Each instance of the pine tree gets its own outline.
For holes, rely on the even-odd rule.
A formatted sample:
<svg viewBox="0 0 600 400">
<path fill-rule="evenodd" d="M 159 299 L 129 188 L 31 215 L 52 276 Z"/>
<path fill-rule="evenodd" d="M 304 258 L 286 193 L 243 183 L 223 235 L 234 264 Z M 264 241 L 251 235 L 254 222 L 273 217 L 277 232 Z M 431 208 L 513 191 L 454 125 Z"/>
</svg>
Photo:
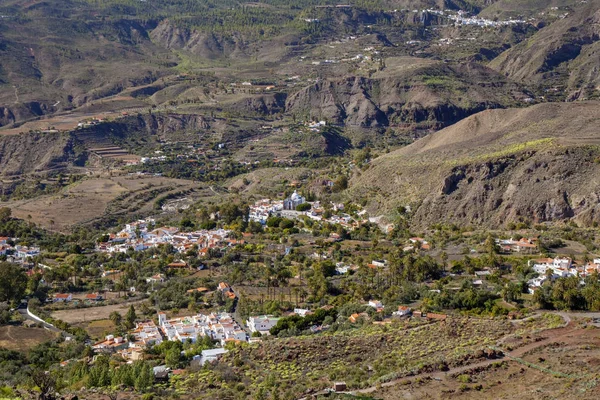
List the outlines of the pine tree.
<svg viewBox="0 0 600 400">
<path fill-rule="evenodd" d="M 132 329 L 135 325 L 135 321 L 137 318 L 133 305 L 131 305 L 127 313 L 125 318 L 126 320 L 126 326 L 128 329 Z"/>
<path fill-rule="evenodd" d="M 135 382 L 135 388 L 139 391 L 143 391 L 147 389 L 152 385 L 153 381 L 153 372 L 148 364 L 144 364 L 142 368 L 141 372 L 138 376 Z"/>
</svg>

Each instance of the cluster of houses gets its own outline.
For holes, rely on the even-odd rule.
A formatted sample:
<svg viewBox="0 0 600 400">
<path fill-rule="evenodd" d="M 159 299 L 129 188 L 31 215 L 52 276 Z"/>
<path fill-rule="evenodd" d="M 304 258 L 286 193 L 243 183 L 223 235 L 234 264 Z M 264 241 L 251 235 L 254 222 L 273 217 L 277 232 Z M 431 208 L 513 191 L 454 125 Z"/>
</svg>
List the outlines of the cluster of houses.
<svg viewBox="0 0 600 400">
<path fill-rule="evenodd" d="M 295 191 L 289 197 L 283 200 L 277 200 L 265 199 L 259 200 L 249 207 L 249 219 L 265 225 L 269 217 L 274 216 L 280 216 L 288 218 L 297 218 L 301 216 L 306 216 L 317 221 L 324 221 L 332 224 L 341 225 L 347 229 L 352 230 L 359 226 L 362 221 L 358 221 L 348 214 L 340 213 L 344 208 L 344 204 L 340 203 L 331 203 L 331 209 L 338 214 L 333 214 L 328 218 L 324 218 L 325 209 L 319 201 L 311 202 L 307 202 L 306 199 Z M 311 208 L 307 211 L 296 211 L 297 207 L 302 204 L 310 204 Z M 363 215 L 366 213 L 362 212 L 357 215 Z"/>
<path fill-rule="evenodd" d="M 496 239 L 495 242 L 497 246 L 499 246 L 500 251 L 506 253 L 512 253 L 510 252 L 530 254 L 537 252 L 538 248 L 538 238 L 520 238 L 519 240 L 515 240 L 512 238 L 510 239 Z"/>
<path fill-rule="evenodd" d="M 18 239 L 14 238 L 4 237 L 0 237 L 0 256 L 7 256 L 7 261 L 20 264 L 26 264 L 30 263 L 30 259 L 40 254 L 40 248 L 38 247 L 17 245 L 13 245 Z"/>
<path fill-rule="evenodd" d="M 228 341 L 247 341 L 247 337 L 246 333 L 234 320 L 230 314 L 225 313 L 205 315 L 201 314 L 193 316 L 181 317 L 167 320 L 165 313 L 159 313 L 158 318 L 160 329 L 167 340 L 176 341 L 185 341 L 190 340 L 194 343 L 197 338 L 207 336 L 216 341 L 220 341 L 223 346 Z"/>
<path fill-rule="evenodd" d="M 168 320 L 165 313 L 159 312 L 158 317 L 158 326 L 151 320 L 136 323 L 136 327 L 129 332 L 130 341 L 123 337 L 107 336 L 102 340 L 92 345 L 93 350 L 97 353 L 117 354 L 128 360 L 138 360 L 142 358 L 145 349 L 161 344 L 164 340 L 177 341 L 196 341 L 198 337 L 208 336 L 215 341 L 220 341 L 222 345 L 230 341 L 248 341 L 247 334 L 233 319 L 229 313 L 213 313 L 208 315 L 200 314 L 193 316 L 181 317 Z"/>
<path fill-rule="evenodd" d="M 584 265 L 574 265 L 572 259 L 567 257 L 559 257 L 555 258 L 546 258 L 534 260 L 530 260 L 528 264 L 539 276 L 528 281 L 529 293 L 533 294 L 549 279 L 553 280 L 564 277 L 573 276 L 584 278 L 595 273 L 600 273 L 600 258 L 596 258 L 591 262 Z M 584 283 L 582 279 L 582 284 Z"/>
<path fill-rule="evenodd" d="M 177 252 L 184 253 L 196 246 L 199 256 L 205 256 L 210 248 L 216 248 L 220 249 L 235 245 L 239 243 L 237 240 L 228 238 L 230 231 L 222 229 L 204 230 L 189 232 L 180 232 L 176 227 L 154 227 L 154 220 L 149 219 L 147 220 L 140 220 L 127 224 L 124 229 L 115 234 L 109 234 L 108 241 L 98 244 L 96 250 L 100 252 L 113 253 L 126 252 L 130 249 L 136 251 L 140 251 L 166 244 L 171 244 Z"/>
<path fill-rule="evenodd" d="M 472 25 L 482 27 L 497 27 L 523 24 L 527 21 L 514 19 L 504 20 L 491 20 L 474 16 L 468 16 L 467 12 L 460 10 L 455 13 L 453 13 L 443 10 L 426 9 L 421 11 L 442 16 L 451 20 L 457 25 Z M 418 12 L 418 10 L 414 10 L 413 12 Z"/>
</svg>

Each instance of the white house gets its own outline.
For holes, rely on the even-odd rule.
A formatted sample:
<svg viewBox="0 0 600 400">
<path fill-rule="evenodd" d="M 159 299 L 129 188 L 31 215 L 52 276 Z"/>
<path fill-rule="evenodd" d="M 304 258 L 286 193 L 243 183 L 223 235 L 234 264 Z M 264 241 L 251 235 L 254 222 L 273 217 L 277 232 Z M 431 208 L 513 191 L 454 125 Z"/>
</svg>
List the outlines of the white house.
<svg viewBox="0 0 600 400">
<path fill-rule="evenodd" d="M 279 320 L 280 319 L 275 317 L 269 316 L 259 316 L 255 317 L 250 317 L 247 321 L 247 325 L 251 332 L 259 332 L 262 334 L 269 334 L 270 329 L 276 325 Z"/>
<path fill-rule="evenodd" d="M 295 308 L 294 311 L 295 314 L 300 316 L 304 317 L 307 315 L 312 314 L 312 311 L 311 311 L 307 309 Z"/>
<path fill-rule="evenodd" d="M 213 362 L 218 360 L 222 355 L 227 353 L 229 351 L 223 348 L 217 348 L 215 349 L 203 350 L 200 357 L 199 358 L 199 362 L 202 367 L 206 362 Z"/>
<path fill-rule="evenodd" d="M 386 266 L 387 264 L 387 260 L 373 260 L 371 264 L 377 267 L 381 267 L 382 268 Z"/>
<path fill-rule="evenodd" d="M 412 313 L 412 309 L 410 307 L 406 306 L 398 306 L 398 310 L 392 313 L 393 315 L 398 316 L 407 316 L 411 314 Z"/>
<path fill-rule="evenodd" d="M 55 302 L 70 302 L 72 299 L 72 295 L 70 294 L 64 294 L 58 293 L 60 294 L 55 294 L 53 300 Z"/>
<path fill-rule="evenodd" d="M 380 300 L 370 300 L 368 304 L 369 306 L 374 308 L 377 309 L 381 309 L 384 307 Z"/>
</svg>

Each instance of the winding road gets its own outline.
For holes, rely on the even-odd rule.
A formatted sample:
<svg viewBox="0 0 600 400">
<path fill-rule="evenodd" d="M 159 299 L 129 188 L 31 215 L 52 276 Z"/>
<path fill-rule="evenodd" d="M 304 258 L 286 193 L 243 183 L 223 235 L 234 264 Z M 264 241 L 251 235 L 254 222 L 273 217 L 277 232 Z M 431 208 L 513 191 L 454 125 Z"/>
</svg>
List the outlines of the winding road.
<svg viewBox="0 0 600 400">
<path fill-rule="evenodd" d="M 54 332 L 59 333 L 67 340 L 71 340 L 74 338 L 71 334 L 60 329 L 51 324 L 48 323 L 41 318 L 32 313 L 29 309 L 27 304 L 21 304 L 17 309 L 20 314 L 26 319 L 42 325 L 44 329 Z"/>
</svg>

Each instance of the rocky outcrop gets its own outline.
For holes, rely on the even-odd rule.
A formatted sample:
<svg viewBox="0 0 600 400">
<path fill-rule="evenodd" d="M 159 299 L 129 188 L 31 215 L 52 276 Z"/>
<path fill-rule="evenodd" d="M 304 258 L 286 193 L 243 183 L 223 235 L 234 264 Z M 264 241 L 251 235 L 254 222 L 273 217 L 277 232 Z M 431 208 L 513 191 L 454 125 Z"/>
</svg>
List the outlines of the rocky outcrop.
<svg viewBox="0 0 600 400">
<path fill-rule="evenodd" d="M 600 222 L 600 181 L 594 178 L 600 175 L 600 139 L 596 127 L 600 120 L 600 102 L 579 102 L 578 103 L 542 104 L 523 109 L 487 110 L 419 140 L 408 146 L 375 159 L 365 171 L 355 173 L 349 189 L 352 198 L 365 200 L 370 213 L 377 215 L 393 214 L 399 206 L 408 206 L 412 209 L 411 224 L 420 229 L 439 223 L 500 227 L 512 222 L 576 221 L 586 227 Z"/>
<path fill-rule="evenodd" d="M 523 154 L 504 159 L 466 165 L 452 172 L 444 178 L 443 190 L 427 195 L 415 212 L 414 223 L 423 227 L 441 221 L 449 222 L 456 221 L 467 224 L 501 226 L 508 222 L 525 221 L 536 223 L 547 221 L 567 220 L 573 217 L 580 217 L 587 222 L 600 221 L 597 212 L 600 208 L 596 193 L 600 189 L 600 185 L 592 185 L 584 178 L 600 173 L 600 167 L 594 164 L 589 152 L 576 150 L 566 154 L 562 152 L 539 152 Z"/>
<path fill-rule="evenodd" d="M 53 111 L 54 111 L 54 108 L 45 103 L 37 102 L 30 102 L 22 104 L 16 104 L 12 106 L 0 106 L 0 127 L 21 121 L 41 116 Z"/>
<path fill-rule="evenodd" d="M 76 158 L 73 139 L 67 134 L 58 133 L 54 134 L 31 133 L 27 134 L 0 136 L 0 175 L 5 176 L 13 176 L 68 167 Z"/>
<path fill-rule="evenodd" d="M 145 130 L 150 134 L 155 134 L 166 135 L 177 132 L 192 131 L 192 132 L 201 130 L 210 129 L 210 120 L 204 116 L 189 114 L 158 114 L 154 115 L 149 115 L 139 116 L 137 119 L 137 125 L 140 130 Z"/>
<path fill-rule="evenodd" d="M 289 113 L 311 118 L 326 119 L 338 124 L 361 127 L 400 126 L 410 124 L 426 123 L 433 128 L 440 128 L 451 124 L 470 115 L 488 108 L 502 108 L 515 104 L 515 95 L 518 91 L 517 86 L 507 82 L 492 71 L 478 64 L 451 65 L 441 64 L 415 69 L 409 73 L 389 76 L 385 71 L 370 78 L 362 77 L 349 77 L 341 79 L 320 81 L 288 96 L 285 109 Z"/>
<path fill-rule="evenodd" d="M 0 126 L 2 126 L 10 124 L 15 122 L 15 117 L 13 113 L 9 108 L 5 107 L 0 107 Z"/>
<path fill-rule="evenodd" d="M 284 111 L 285 109 L 287 94 L 283 93 L 277 93 L 271 94 L 250 96 L 236 102 L 229 107 L 226 107 L 237 113 L 241 113 L 245 115 L 253 115 L 264 116 L 276 114 Z"/>
</svg>

